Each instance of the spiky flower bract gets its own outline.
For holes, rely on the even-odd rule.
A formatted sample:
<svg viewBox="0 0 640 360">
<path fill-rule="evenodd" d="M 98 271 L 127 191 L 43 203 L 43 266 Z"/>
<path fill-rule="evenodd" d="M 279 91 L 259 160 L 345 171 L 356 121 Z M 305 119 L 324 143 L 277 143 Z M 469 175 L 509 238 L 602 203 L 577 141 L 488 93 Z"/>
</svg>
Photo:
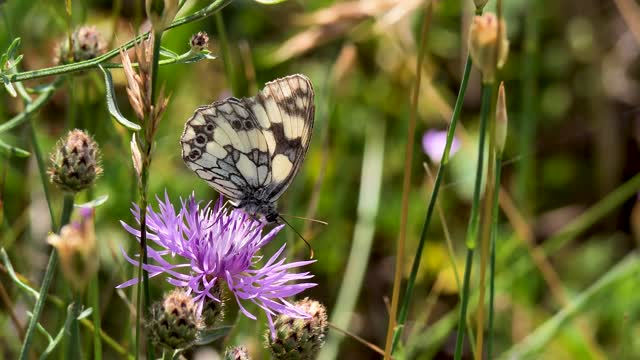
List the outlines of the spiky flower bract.
<svg viewBox="0 0 640 360">
<path fill-rule="evenodd" d="M 152 341 L 156 344 L 171 349 L 184 349 L 190 347 L 196 339 L 199 331 L 203 327 L 197 312 L 196 306 L 191 295 L 182 289 L 177 289 L 165 295 L 162 301 L 155 303 L 151 309 L 151 318 L 148 327 Z"/>
<path fill-rule="evenodd" d="M 101 175 L 102 171 L 100 164 L 100 153 L 98 145 L 89 134 L 82 130 L 75 129 L 69 132 L 67 136 L 58 141 L 54 150 L 51 155 L 51 165 L 47 172 L 50 176 L 50 180 L 63 190 L 67 192 L 75 193 L 90 187 L 94 182 L 97 177 Z"/>
<path fill-rule="evenodd" d="M 73 32 L 70 38 L 71 42 L 71 46 L 69 46 L 69 39 L 63 40 L 58 46 L 54 61 L 58 64 L 64 64 L 92 59 L 97 57 L 105 53 L 107 45 L 102 36 L 95 26 L 90 26 L 86 25 L 80 27 Z"/>
<path fill-rule="evenodd" d="M 225 351 L 224 358 L 224 360 L 250 360 L 250 358 L 249 354 L 247 350 L 244 346 L 236 346 L 238 347 L 229 348 Z"/>
<path fill-rule="evenodd" d="M 223 206 L 222 197 L 214 204 L 208 203 L 202 209 L 192 194 L 186 201 L 181 200 L 181 209 L 177 212 L 166 193 L 164 201 L 158 199 L 159 207 L 158 213 L 149 207 L 147 211 L 147 238 L 160 249 L 148 246 L 149 264 L 143 264 L 143 268 L 152 277 L 163 274 L 167 276 L 167 281 L 174 286 L 188 288 L 192 294 L 200 316 L 206 302 L 211 300 L 221 302 L 215 286 L 223 281 L 238 304 L 240 311 L 250 319 L 257 319 L 241 304 L 245 301 L 253 302 L 265 311 L 270 326 L 273 332 L 272 316 L 282 314 L 295 318 L 309 318 L 307 314 L 290 303 L 285 299 L 317 284 L 311 283 L 292 283 L 314 277 L 308 272 L 290 274 L 289 270 L 310 264 L 315 261 L 302 261 L 287 263 L 280 256 L 285 248 L 285 244 L 259 268 L 262 257 L 257 255 L 258 251 L 273 239 L 283 226 L 276 226 L 263 237 L 262 233 L 266 223 L 254 219 L 241 210 Z M 122 222 L 125 229 L 139 239 L 140 231 Z M 122 288 L 138 283 L 136 277 L 118 286 Z M 135 204 L 132 212 L 139 224 L 140 210 Z M 125 254 L 126 260 L 139 267 L 139 262 Z"/>
<path fill-rule="evenodd" d="M 279 315 L 274 323 L 275 333 L 266 333 L 266 346 L 271 352 L 275 360 L 309 360 L 314 358 L 324 344 L 325 339 L 328 328 L 326 309 L 320 302 L 308 298 L 295 302 L 295 306 L 302 311 L 310 316 L 304 319 L 296 318 L 292 318 L 286 315 Z"/>
</svg>

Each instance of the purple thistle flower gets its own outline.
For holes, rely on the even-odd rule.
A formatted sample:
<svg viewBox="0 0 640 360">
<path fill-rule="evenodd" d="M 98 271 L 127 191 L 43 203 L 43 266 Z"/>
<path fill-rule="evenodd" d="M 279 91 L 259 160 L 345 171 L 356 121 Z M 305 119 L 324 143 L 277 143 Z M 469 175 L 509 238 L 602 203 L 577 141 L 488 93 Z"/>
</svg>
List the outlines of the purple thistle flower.
<svg viewBox="0 0 640 360">
<path fill-rule="evenodd" d="M 434 162 L 439 163 L 441 159 L 446 145 L 447 131 L 429 130 L 423 136 L 422 140 L 422 144 L 423 150 L 428 157 Z M 460 146 L 458 139 L 454 136 L 453 141 L 452 141 L 449 154 L 452 156 L 459 150 Z"/>
<path fill-rule="evenodd" d="M 285 258 L 279 259 L 285 248 L 285 244 L 260 268 L 256 267 L 263 257 L 255 255 L 263 246 L 270 242 L 283 226 L 278 226 L 262 237 L 262 231 L 266 223 L 250 218 L 243 210 L 224 208 L 221 196 L 213 207 L 209 203 L 201 209 L 192 194 L 186 202 L 181 199 L 181 209 L 177 214 L 165 191 L 165 202 L 158 198 L 160 211 L 156 212 L 149 206 L 147 212 L 147 238 L 158 246 L 160 250 L 147 246 L 149 263 L 142 266 L 151 278 L 164 273 L 169 283 L 178 287 L 185 287 L 192 293 L 200 315 L 205 300 L 222 301 L 213 295 L 214 286 L 220 281 L 225 282 L 237 301 L 239 308 L 245 316 L 255 320 L 255 316 L 244 308 L 241 301 L 251 301 L 264 310 L 273 334 L 272 316 L 282 314 L 297 318 L 307 318 L 306 314 L 284 300 L 318 284 L 312 283 L 291 284 L 290 282 L 312 278 L 310 272 L 288 273 L 292 269 L 310 264 L 316 261 L 301 261 L 285 264 Z M 123 227 L 140 241 L 140 231 L 121 221 Z M 140 225 L 140 208 L 135 204 L 131 211 Z M 137 283 L 138 279 L 134 278 L 116 287 L 123 288 Z M 131 258 L 123 251 L 125 258 L 133 265 L 139 266 L 139 261 Z"/>
</svg>

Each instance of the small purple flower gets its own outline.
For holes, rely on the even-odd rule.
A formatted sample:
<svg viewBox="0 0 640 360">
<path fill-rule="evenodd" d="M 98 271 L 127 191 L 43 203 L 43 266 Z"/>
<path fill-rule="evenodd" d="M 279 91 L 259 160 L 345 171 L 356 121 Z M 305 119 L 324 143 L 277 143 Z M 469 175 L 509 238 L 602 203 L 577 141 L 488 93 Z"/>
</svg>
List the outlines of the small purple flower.
<svg viewBox="0 0 640 360">
<path fill-rule="evenodd" d="M 214 206 L 209 203 L 201 209 L 192 194 L 187 201 L 181 200 L 181 209 L 177 214 L 166 192 L 164 202 L 158 199 L 160 211 L 156 212 L 149 206 L 147 212 L 147 238 L 158 246 L 160 251 L 148 246 L 149 264 L 143 265 L 143 269 L 152 277 L 165 273 L 168 283 L 178 287 L 185 287 L 192 293 L 200 315 L 205 300 L 222 301 L 213 295 L 214 285 L 223 280 L 234 296 L 242 313 L 255 320 L 255 316 L 243 307 L 241 300 L 247 300 L 256 304 L 264 310 L 273 334 L 272 316 L 282 314 L 297 318 L 307 318 L 306 314 L 284 299 L 317 285 L 313 283 L 290 284 L 290 282 L 312 278 L 309 272 L 289 273 L 289 269 L 309 265 L 315 261 L 302 261 L 285 264 L 285 258 L 279 259 L 285 248 L 285 244 L 260 268 L 256 267 L 262 258 L 256 254 L 263 246 L 270 242 L 283 226 L 278 226 L 262 237 L 262 231 L 266 224 L 252 218 L 243 211 L 224 207 L 221 196 Z M 140 231 L 121 221 L 124 228 L 139 239 Z M 120 288 L 127 287 L 137 283 L 137 277 L 117 286 Z M 140 224 L 140 208 L 134 204 L 132 212 Z M 125 257 L 132 264 L 139 266 L 139 261 L 131 258 L 123 251 Z"/>
<path fill-rule="evenodd" d="M 429 130 L 423 135 L 422 142 L 422 146 L 425 153 L 433 162 L 440 162 L 445 148 L 447 136 L 447 131 Z M 452 156 L 459 150 L 460 146 L 458 139 L 454 136 L 453 141 L 452 141 L 449 154 Z"/>
</svg>

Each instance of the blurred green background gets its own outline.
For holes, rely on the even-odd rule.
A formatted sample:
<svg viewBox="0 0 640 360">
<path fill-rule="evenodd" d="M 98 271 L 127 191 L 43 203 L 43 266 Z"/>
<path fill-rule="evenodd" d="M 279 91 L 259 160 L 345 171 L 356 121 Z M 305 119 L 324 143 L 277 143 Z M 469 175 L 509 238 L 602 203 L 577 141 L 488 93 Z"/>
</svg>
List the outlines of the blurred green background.
<svg viewBox="0 0 640 360">
<path fill-rule="evenodd" d="M 274 5 L 238 0 L 222 10 L 223 24 L 213 17 L 166 32 L 162 45 L 178 53 L 187 52 L 190 35 L 205 30 L 212 38 L 210 49 L 219 59 L 161 67 L 159 77 L 172 97 L 157 136 L 150 183 L 150 195 L 161 194 L 166 190 L 174 200 L 194 192 L 199 199 L 216 199 L 216 193 L 182 164 L 178 142 L 185 122 L 196 107 L 229 96 L 251 96 L 267 81 L 293 73 L 304 73 L 312 79 L 316 92 L 315 132 L 303 168 L 278 205 L 282 213 L 328 221 L 328 226 L 292 219 L 292 224 L 309 238 L 318 261 L 310 267 L 319 285 L 304 294 L 325 303 L 331 315 L 348 319 L 348 330 L 380 347 L 384 346 L 400 216 L 403 170 L 411 94 L 416 78 L 416 59 L 424 2 L 419 0 L 289 1 Z M 543 243 L 601 200 L 613 205 L 578 233 L 571 233 L 562 246 L 546 253 L 546 261 L 568 303 L 578 298 L 638 246 L 640 209 L 636 209 L 637 180 L 616 200 L 608 197 L 640 170 L 639 140 L 640 12 L 637 2 L 588 0 L 552 1 L 504 0 L 504 11 L 511 47 L 508 61 L 498 77 L 505 82 L 510 124 L 501 184 L 521 222 L 500 215 L 498 246 L 495 353 L 500 354 L 518 344 L 565 308 L 533 261 L 531 248 Z M 118 221 L 133 222 L 128 208 L 137 198 L 129 147 L 130 133 L 111 118 L 106 109 L 103 78 L 98 70 L 72 76 L 32 121 L 45 155 L 73 123 L 91 132 L 102 148 L 104 173 L 93 190 L 80 195 L 80 202 L 106 194 L 110 199 L 97 210 L 96 228 L 100 251 L 101 309 L 104 332 L 130 347 L 128 302 L 113 287 L 132 275 L 132 267 L 124 262 L 119 249 L 132 247 L 135 240 L 124 231 Z M 422 151 L 421 140 L 424 131 L 446 129 L 456 97 L 465 57 L 467 29 L 474 9 L 471 1 L 436 1 L 428 37 L 419 104 L 405 263 L 408 275 L 432 187 L 421 163 L 428 162 L 434 174 L 437 168 Z M 96 25 L 111 46 L 129 41 L 144 15 L 143 1 L 73 0 L 73 17 L 69 26 L 63 0 L 31 1 L 9 0 L 0 5 L 0 49 L 5 49 L 14 37 L 22 38 L 23 70 L 52 66 L 55 45 L 82 24 Z M 571 319 L 559 319 L 561 325 L 536 348 L 534 359 L 640 358 L 638 271 L 595 293 Z M 452 359 L 458 294 L 440 219 L 433 217 L 408 323 L 404 354 L 411 359 Z M 6 248 L 16 270 L 38 285 L 46 263 L 49 216 L 34 157 L 24 158 L 0 157 L 2 220 L 0 246 Z M 458 134 L 463 148 L 452 158 L 439 199 L 454 244 L 459 272 L 463 270 L 464 240 L 475 171 L 475 144 L 480 96 L 480 78 L 475 70 L 467 91 Z M 350 255 L 366 267 L 353 312 L 333 314 Z M 229 344 L 246 344 L 257 358 L 268 358 L 261 346 L 263 324 L 242 319 Z M 21 344 L 3 301 L 0 305 L 0 358 L 14 359 Z M 376 353 L 347 336 L 338 346 L 334 333 L 327 348 L 335 345 L 341 359 L 380 358 Z M 0 277 L 22 325 L 33 303 L 0 271 Z M 267 253 L 288 241 L 288 259 L 305 259 L 308 251 L 290 229 L 284 229 Z M 0 96 L 0 124 L 21 111 L 21 102 L 4 92 Z M 123 72 L 113 70 L 119 106 L 127 118 L 135 118 L 127 101 Z M 23 126 L 1 135 L 2 141 L 30 150 L 28 130 Z M 41 322 L 53 329 L 61 323 L 64 312 L 48 304 Z M 170 286 L 157 278 L 150 283 L 157 298 Z M 58 217 L 63 194 L 50 185 Z M 207 1 L 189 1 L 184 14 L 203 6 Z M 57 280 L 52 289 L 64 298 L 65 290 Z M 51 81 L 47 78 L 27 82 L 30 87 Z M 530 236 L 531 247 L 524 246 L 522 231 Z M 220 27 L 226 30 L 227 42 L 221 42 Z M 107 359 L 118 357 L 105 346 Z M 88 346 L 91 335 L 83 333 Z M 477 294 L 477 279 L 471 289 Z"/>
</svg>

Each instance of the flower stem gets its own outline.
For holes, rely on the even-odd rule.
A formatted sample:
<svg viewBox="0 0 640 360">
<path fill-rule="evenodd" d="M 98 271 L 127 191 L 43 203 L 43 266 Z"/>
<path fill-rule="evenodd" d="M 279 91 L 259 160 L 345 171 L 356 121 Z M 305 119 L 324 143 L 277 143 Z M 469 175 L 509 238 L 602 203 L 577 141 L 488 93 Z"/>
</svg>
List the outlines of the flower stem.
<svg viewBox="0 0 640 360">
<path fill-rule="evenodd" d="M 400 227 L 398 236 L 395 261 L 394 278 L 390 311 L 386 337 L 384 360 L 391 359 L 391 355 L 393 351 L 393 340 L 396 330 L 398 305 L 400 297 L 400 289 L 402 278 L 402 274 L 404 267 L 405 245 L 408 215 L 409 199 L 413 153 L 415 141 L 415 132 L 418 101 L 420 89 L 422 66 L 426 49 L 427 37 L 432 14 L 433 4 L 430 0 L 425 8 L 425 10 L 421 32 L 421 39 L 417 57 L 416 70 L 416 81 L 411 100 L 411 109 L 409 117 L 407 134 L 408 138 L 405 150 L 405 157 L 403 177 L 402 202 L 400 221 Z"/>
<path fill-rule="evenodd" d="M 483 84 L 479 135 L 478 154 L 474 192 L 469 223 L 466 238 L 467 254 L 463 284 L 462 302 L 458 322 L 458 327 L 454 360 L 460 360 L 462 356 L 462 350 L 464 337 L 464 333 L 466 328 L 466 313 L 469 299 L 470 277 L 473 260 L 473 254 L 476 246 L 478 233 L 479 212 L 480 198 L 483 170 L 485 136 L 491 104 L 492 92 L 493 84 Z"/>
<path fill-rule="evenodd" d="M 71 320 L 65 324 L 67 324 L 70 327 L 64 331 L 69 330 L 70 334 L 70 340 L 69 344 L 67 348 L 67 359 L 82 359 L 81 343 L 80 339 L 79 328 L 79 323 L 78 318 L 81 312 L 82 306 L 81 297 L 77 292 L 74 296 L 73 302 L 70 306 Z"/>
<path fill-rule="evenodd" d="M 94 329 L 93 334 L 94 332 L 94 360 L 102 360 L 102 341 L 100 333 L 101 327 L 101 316 L 99 300 L 100 293 L 99 292 L 99 272 L 96 272 L 95 279 L 89 283 L 89 301 L 93 310 L 92 314 Z"/>
<path fill-rule="evenodd" d="M 20 353 L 19 360 L 26 360 L 28 357 L 29 350 L 35 329 L 38 323 L 39 316 L 41 315 L 47 295 L 56 267 L 58 254 L 53 247 L 51 252 L 43 280 L 36 303 L 34 307 L 33 314 L 29 323 L 23 344 Z M 61 227 L 67 224 L 70 218 L 73 207 L 74 195 L 67 192 L 64 197 L 64 201 L 60 224 Z M 57 229 L 58 233 L 61 229 Z"/>
<path fill-rule="evenodd" d="M 487 351 L 487 359 L 493 359 L 494 311 L 495 283 L 495 272 L 496 244 L 498 216 L 498 206 L 502 161 L 502 153 L 498 152 L 496 155 L 496 161 L 495 168 L 492 219 L 491 241 L 490 250 L 490 263 L 489 274 L 490 282 L 488 326 Z"/>
</svg>

